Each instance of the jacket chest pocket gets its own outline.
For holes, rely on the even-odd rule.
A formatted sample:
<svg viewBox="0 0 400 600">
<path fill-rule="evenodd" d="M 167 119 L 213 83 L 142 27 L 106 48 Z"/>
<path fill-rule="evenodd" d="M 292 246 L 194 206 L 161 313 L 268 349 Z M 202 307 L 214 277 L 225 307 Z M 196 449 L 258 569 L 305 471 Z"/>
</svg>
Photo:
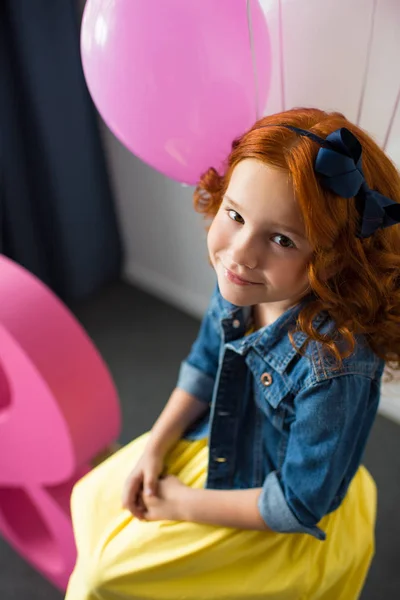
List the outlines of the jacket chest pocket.
<svg viewBox="0 0 400 600">
<path fill-rule="evenodd" d="M 280 431 L 288 429 L 291 421 L 294 416 L 293 395 L 291 392 L 290 386 L 280 374 L 270 369 L 266 370 L 258 369 L 256 373 L 253 372 L 253 387 L 254 399 L 258 407 L 270 421 L 274 427 Z"/>
</svg>

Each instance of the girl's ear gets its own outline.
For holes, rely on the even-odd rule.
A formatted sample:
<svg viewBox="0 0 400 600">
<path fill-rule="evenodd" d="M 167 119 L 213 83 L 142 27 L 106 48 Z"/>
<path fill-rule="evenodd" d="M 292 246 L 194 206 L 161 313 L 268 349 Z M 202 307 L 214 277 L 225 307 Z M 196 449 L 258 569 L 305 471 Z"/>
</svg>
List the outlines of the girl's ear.
<svg viewBox="0 0 400 600">
<path fill-rule="evenodd" d="M 337 266 L 331 265 L 333 266 L 328 267 L 325 269 L 321 269 L 320 273 L 319 274 L 320 278 L 323 282 L 327 281 L 337 273 Z"/>
<path fill-rule="evenodd" d="M 310 262 L 314 262 L 314 269 L 317 269 L 319 279 L 323 282 L 327 282 L 330 278 L 336 275 L 341 268 L 340 261 L 337 260 L 337 256 L 334 255 L 331 257 L 325 255 L 324 259 L 322 260 L 322 264 L 318 264 L 319 260 L 314 257 L 314 261 L 312 258 Z M 331 260 L 328 259 L 331 258 Z"/>
</svg>

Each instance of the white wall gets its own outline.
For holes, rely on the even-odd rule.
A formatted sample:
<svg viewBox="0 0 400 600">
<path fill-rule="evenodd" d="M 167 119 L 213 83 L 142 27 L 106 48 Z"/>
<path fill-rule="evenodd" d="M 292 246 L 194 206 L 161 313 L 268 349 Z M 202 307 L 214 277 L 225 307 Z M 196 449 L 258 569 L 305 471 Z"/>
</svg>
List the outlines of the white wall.
<svg viewBox="0 0 400 600">
<path fill-rule="evenodd" d="M 272 83 L 265 114 L 300 105 L 339 110 L 366 128 L 383 144 L 393 114 L 392 134 L 387 141 L 387 150 L 400 166 L 400 107 L 394 112 L 399 86 L 399 78 L 395 79 L 393 57 L 400 56 L 400 2 L 396 0 L 377 0 L 374 14 L 374 0 L 324 0 L 324 11 L 321 0 L 283 2 L 280 22 L 277 0 L 260 0 L 269 23 L 273 55 Z M 103 125 L 103 134 L 126 252 L 125 277 L 129 281 L 199 318 L 205 310 L 214 282 L 213 272 L 207 261 L 204 224 L 201 216 L 192 209 L 192 189 L 169 180 L 144 164 L 125 149 Z M 399 385 L 384 386 L 381 411 L 400 422 Z M 282 53 L 280 49 L 280 29 L 283 33 Z"/>
<path fill-rule="evenodd" d="M 206 308 L 214 282 L 214 275 L 207 258 L 205 221 L 194 210 L 192 202 L 193 188 L 183 186 L 166 178 L 149 167 L 128 152 L 104 126 L 102 128 L 124 243 L 126 255 L 125 274 L 126 278 L 136 285 L 168 301 L 192 315 L 200 317 Z"/>
</svg>

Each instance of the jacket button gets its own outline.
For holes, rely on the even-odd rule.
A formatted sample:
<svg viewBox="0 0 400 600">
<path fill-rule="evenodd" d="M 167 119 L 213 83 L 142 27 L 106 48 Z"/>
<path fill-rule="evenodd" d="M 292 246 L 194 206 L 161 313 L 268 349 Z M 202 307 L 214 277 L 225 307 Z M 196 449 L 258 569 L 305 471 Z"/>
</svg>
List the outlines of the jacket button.
<svg viewBox="0 0 400 600">
<path fill-rule="evenodd" d="M 220 463 L 224 463 L 228 460 L 227 459 L 223 457 L 218 457 L 220 458 L 216 458 L 215 461 Z"/>
<path fill-rule="evenodd" d="M 240 320 L 238 319 L 234 319 L 232 323 L 232 325 L 235 329 L 240 327 Z"/>
<path fill-rule="evenodd" d="M 270 386 L 272 383 L 272 377 L 270 373 L 266 372 L 262 374 L 260 379 L 262 384 L 266 387 Z"/>
</svg>

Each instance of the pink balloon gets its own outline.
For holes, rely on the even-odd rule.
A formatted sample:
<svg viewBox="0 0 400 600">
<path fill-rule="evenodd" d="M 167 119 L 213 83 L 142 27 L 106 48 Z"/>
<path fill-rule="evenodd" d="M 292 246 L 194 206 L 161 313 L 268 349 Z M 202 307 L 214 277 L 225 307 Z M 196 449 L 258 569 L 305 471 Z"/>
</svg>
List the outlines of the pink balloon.
<svg viewBox="0 0 400 600">
<path fill-rule="evenodd" d="M 250 126 L 263 111 L 266 102 L 270 76 L 270 47 L 267 25 L 258 0 L 241 0 L 140 0 L 88 0 L 83 17 L 81 35 L 81 49 L 84 72 L 91 95 L 102 117 L 112 131 L 135 155 L 164 174 L 183 183 L 194 184 L 209 166 L 219 167 L 229 152 L 232 140 Z"/>
</svg>

